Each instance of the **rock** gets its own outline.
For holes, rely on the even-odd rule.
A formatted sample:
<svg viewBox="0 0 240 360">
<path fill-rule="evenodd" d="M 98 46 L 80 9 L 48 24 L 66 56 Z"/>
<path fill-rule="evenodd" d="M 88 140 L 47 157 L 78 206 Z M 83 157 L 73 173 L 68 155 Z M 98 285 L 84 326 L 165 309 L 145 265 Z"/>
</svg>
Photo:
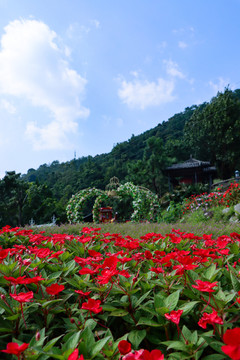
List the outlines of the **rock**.
<svg viewBox="0 0 240 360">
<path fill-rule="evenodd" d="M 237 217 L 238 216 L 232 216 L 229 220 L 230 223 L 238 223 L 239 221 Z"/>
<path fill-rule="evenodd" d="M 234 211 L 239 214 L 240 214 L 240 203 L 236 204 L 234 207 Z"/>
<path fill-rule="evenodd" d="M 230 210 L 230 208 L 224 208 L 222 211 L 223 214 L 227 214 Z"/>
</svg>

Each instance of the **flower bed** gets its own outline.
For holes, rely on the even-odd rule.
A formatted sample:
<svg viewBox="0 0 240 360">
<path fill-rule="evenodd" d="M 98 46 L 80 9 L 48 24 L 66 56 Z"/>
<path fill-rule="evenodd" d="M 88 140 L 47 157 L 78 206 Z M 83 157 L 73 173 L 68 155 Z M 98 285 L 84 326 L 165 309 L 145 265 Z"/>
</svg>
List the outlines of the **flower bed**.
<svg viewBox="0 0 240 360">
<path fill-rule="evenodd" d="M 46 236 L 43 231 L 36 235 L 30 230 L 13 229 L 7 226 L 0 231 L 0 341 L 1 359 L 23 359 L 40 360 L 53 359 L 68 360 L 99 359 L 148 360 L 201 359 L 205 360 L 240 359 L 240 322 L 239 318 L 240 294 L 239 234 L 233 233 L 229 236 L 221 236 L 214 240 L 211 235 L 197 236 L 175 230 L 165 235 L 150 233 L 136 239 L 118 234 L 102 233 L 96 228 L 83 228 L 80 235 L 56 234 Z"/>
<path fill-rule="evenodd" d="M 190 211 L 194 211 L 200 208 L 206 211 L 213 206 L 217 206 L 222 205 L 228 207 L 236 204 L 240 202 L 240 184 L 234 181 L 223 193 L 219 187 L 217 191 L 209 193 L 205 193 L 198 195 L 193 195 L 189 198 L 185 200 L 184 208 L 183 213 L 186 213 Z"/>
</svg>

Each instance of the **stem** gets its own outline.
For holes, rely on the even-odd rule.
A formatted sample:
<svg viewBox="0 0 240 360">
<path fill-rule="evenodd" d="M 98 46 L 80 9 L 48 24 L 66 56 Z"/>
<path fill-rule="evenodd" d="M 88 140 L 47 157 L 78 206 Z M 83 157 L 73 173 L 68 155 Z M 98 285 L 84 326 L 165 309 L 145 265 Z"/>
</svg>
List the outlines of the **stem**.
<svg viewBox="0 0 240 360">
<path fill-rule="evenodd" d="M 169 339 L 168 329 L 168 325 L 167 324 L 164 326 L 166 338 L 167 342 Z"/>
<path fill-rule="evenodd" d="M 25 326 L 26 330 L 27 328 L 24 316 L 23 311 L 23 307 L 22 303 L 20 303 L 21 309 L 21 311 L 23 319 Z"/>
</svg>

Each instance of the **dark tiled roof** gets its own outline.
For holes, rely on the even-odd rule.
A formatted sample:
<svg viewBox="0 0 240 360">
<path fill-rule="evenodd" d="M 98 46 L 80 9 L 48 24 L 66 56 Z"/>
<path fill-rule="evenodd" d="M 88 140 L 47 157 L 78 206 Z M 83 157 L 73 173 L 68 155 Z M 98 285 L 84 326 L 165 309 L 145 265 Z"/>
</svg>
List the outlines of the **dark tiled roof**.
<svg viewBox="0 0 240 360">
<path fill-rule="evenodd" d="M 191 159 L 185 161 L 185 162 L 177 164 L 174 164 L 166 169 L 167 170 L 183 169 L 188 168 L 196 168 L 201 167 L 203 168 L 208 167 L 210 166 L 210 162 L 206 161 L 201 161 L 193 158 L 189 158 Z"/>
</svg>

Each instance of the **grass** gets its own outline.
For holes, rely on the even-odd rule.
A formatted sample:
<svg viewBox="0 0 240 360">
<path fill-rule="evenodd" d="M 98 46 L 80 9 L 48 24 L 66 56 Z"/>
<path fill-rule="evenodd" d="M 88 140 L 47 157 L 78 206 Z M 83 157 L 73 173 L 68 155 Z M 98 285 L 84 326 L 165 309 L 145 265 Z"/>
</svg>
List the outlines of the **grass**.
<svg viewBox="0 0 240 360">
<path fill-rule="evenodd" d="M 165 223 L 130 223 L 132 222 L 124 223 L 103 223 L 99 224 L 91 223 L 65 224 L 58 226 L 52 226 L 32 227 L 32 229 L 38 233 L 40 231 L 45 231 L 46 235 L 57 233 L 66 233 L 71 234 L 78 235 L 83 227 L 88 227 L 101 228 L 101 233 L 106 233 L 108 232 L 112 234 L 120 233 L 125 236 L 128 235 L 134 238 L 138 238 L 143 235 L 147 233 L 159 233 L 163 234 L 170 233 L 172 229 L 179 229 L 184 232 L 189 233 L 193 233 L 196 235 L 200 236 L 204 234 L 213 234 L 213 238 L 223 235 L 228 235 L 233 232 L 240 233 L 240 224 L 232 223 L 218 222 L 210 221 L 204 221 L 194 222 L 190 221 L 186 222 L 187 220 L 186 218 L 185 222 L 179 222 L 167 224 Z"/>
</svg>

